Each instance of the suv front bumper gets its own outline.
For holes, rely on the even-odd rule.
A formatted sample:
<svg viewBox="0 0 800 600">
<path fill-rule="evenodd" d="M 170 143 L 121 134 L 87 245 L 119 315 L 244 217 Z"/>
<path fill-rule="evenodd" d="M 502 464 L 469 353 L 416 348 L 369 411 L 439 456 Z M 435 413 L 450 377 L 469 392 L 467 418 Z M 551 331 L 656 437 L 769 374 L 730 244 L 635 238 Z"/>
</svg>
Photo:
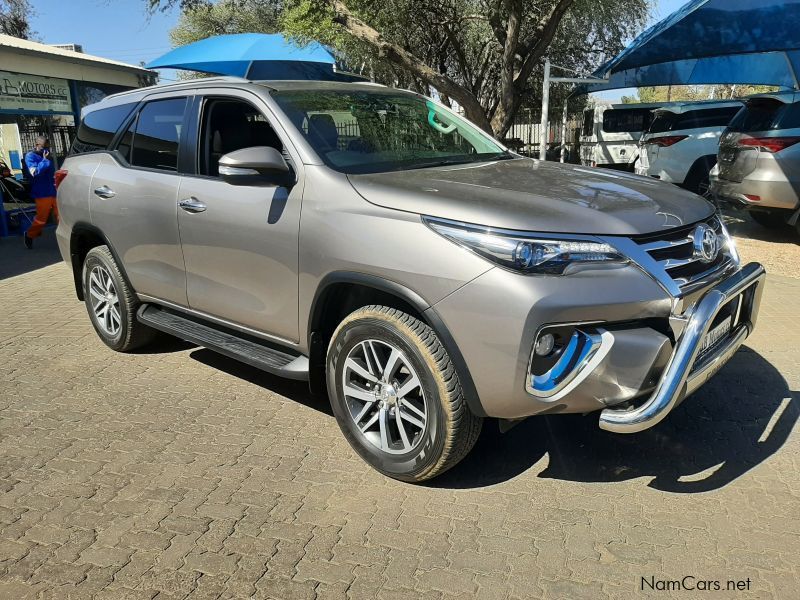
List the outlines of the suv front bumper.
<svg viewBox="0 0 800 600">
<path fill-rule="evenodd" d="M 601 412 L 599 424 L 602 429 L 619 433 L 635 433 L 651 427 L 662 421 L 677 404 L 711 378 L 735 353 L 753 330 L 758 313 L 766 272 L 761 264 L 750 263 L 709 290 L 691 311 L 685 329 L 676 346 L 669 363 L 650 398 L 636 408 L 629 410 L 617 410 L 609 407 Z M 699 356 L 703 342 L 715 318 L 729 302 L 739 302 L 730 332 L 707 352 Z"/>
<path fill-rule="evenodd" d="M 749 264 L 707 289 L 692 295 L 691 306 L 685 310 L 651 278 L 634 266 L 578 273 L 565 277 L 527 277 L 494 268 L 436 304 L 433 308 L 452 335 L 467 365 L 485 415 L 512 420 L 545 413 L 587 413 L 602 410 L 601 427 L 615 432 L 638 432 L 655 424 L 726 363 L 754 327 L 765 274 L 760 264 Z M 586 352 L 575 349 L 575 359 L 562 362 L 573 370 L 567 377 L 559 365 L 532 380 L 532 351 L 541 332 L 556 328 L 571 334 L 570 323 L 586 344 Z M 746 295 L 749 301 L 739 307 L 728 333 L 701 352 L 706 333 L 733 312 L 729 300 Z"/>
</svg>

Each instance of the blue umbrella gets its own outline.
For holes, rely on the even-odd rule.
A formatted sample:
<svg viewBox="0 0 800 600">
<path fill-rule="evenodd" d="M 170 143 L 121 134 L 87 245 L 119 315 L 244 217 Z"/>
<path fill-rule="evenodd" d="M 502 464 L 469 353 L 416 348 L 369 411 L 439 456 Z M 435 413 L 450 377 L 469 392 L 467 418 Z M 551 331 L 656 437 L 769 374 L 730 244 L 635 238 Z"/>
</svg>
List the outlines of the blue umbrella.
<svg viewBox="0 0 800 600">
<path fill-rule="evenodd" d="M 222 75 L 229 75 L 256 79 L 340 79 L 334 68 L 336 61 L 333 55 L 318 42 L 301 44 L 278 34 L 243 33 L 211 37 L 175 49 L 150 62 L 146 68 L 163 68 L 184 69 Z"/>
</svg>

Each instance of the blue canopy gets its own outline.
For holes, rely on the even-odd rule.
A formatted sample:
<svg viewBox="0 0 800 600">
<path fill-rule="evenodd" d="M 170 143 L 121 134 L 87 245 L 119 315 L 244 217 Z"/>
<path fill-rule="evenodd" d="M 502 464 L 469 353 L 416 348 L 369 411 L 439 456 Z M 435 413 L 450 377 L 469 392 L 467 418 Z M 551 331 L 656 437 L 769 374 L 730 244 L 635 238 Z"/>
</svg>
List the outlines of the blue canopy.
<svg viewBox="0 0 800 600">
<path fill-rule="evenodd" d="M 335 80 L 349 77 L 335 70 L 336 59 L 325 47 L 315 42 L 300 44 L 279 34 L 243 33 L 211 37 L 175 49 L 150 62 L 146 68 L 164 68 L 183 69 L 208 73 L 244 77 L 251 79 L 311 79 Z"/>
<path fill-rule="evenodd" d="M 609 81 L 582 87 L 581 92 L 592 92 L 618 88 L 667 85 L 746 84 L 772 85 L 795 89 L 800 88 L 800 0 L 691 0 L 684 6 L 640 35 L 621 53 L 598 69 L 593 75 Z"/>
</svg>

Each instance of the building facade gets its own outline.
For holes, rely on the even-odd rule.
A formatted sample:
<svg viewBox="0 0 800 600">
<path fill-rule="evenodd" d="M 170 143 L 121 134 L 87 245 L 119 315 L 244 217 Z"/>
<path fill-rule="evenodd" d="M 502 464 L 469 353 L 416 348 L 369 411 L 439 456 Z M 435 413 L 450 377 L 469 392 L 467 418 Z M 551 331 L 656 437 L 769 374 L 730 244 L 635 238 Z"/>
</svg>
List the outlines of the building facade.
<svg viewBox="0 0 800 600">
<path fill-rule="evenodd" d="M 36 136 L 43 135 L 50 139 L 54 157 L 59 163 L 66 154 L 79 122 L 81 108 L 113 93 L 156 83 L 156 73 L 141 67 L 90 55 L 63 47 L 51 46 L 0 34 L 0 159 L 8 165 L 14 174 L 21 173 L 21 160 L 25 153 L 33 147 Z M 79 50 L 79 45 L 69 45 Z"/>
</svg>

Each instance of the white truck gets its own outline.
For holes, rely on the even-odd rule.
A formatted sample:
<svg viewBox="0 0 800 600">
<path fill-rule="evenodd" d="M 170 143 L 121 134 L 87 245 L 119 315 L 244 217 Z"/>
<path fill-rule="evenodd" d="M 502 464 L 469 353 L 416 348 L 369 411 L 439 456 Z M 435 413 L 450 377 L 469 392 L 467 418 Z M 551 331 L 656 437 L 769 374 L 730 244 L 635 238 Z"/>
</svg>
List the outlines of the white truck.
<svg viewBox="0 0 800 600">
<path fill-rule="evenodd" d="M 580 153 L 582 165 L 586 166 L 611 168 L 630 171 L 634 171 L 639 157 L 639 141 L 650 125 L 653 110 L 662 107 L 665 103 L 641 103 L 637 104 L 615 104 L 607 106 L 598 105 L 585 109 L 580 139 Z"/>
</svg>

